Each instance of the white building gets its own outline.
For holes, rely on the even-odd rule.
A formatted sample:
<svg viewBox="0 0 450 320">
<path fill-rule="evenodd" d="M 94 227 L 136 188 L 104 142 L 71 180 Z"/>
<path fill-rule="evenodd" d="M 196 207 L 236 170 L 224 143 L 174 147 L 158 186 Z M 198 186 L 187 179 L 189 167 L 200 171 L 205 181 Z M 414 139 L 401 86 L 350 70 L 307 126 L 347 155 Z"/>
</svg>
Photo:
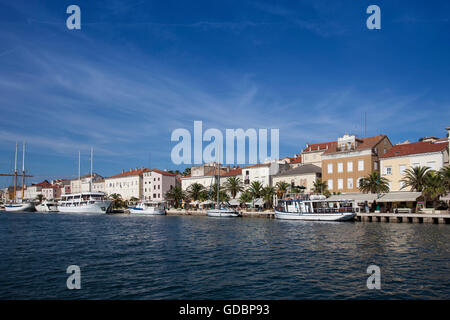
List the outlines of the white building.
<svg viewBox="0 0 450 320">
<path fill-rule="evenodd" d="M 161 202 L 166 200 L 165 194 L 170 190 L 176 186 L 177 182 L 177 174 L 171 173 L 157 169 L 152 169 L 143 173 L 143 193 L 144 199 L 157 202 Z"/>
<path fill-rule="evenodd" d="M 87 192 L 94 191 L 93 188 L 93 184 L 97 182 L 101 182 L 104 178 L 96 173 L 92 173 L 92 178 L 90 174 L 77 178 L 71 180 L 70 183 L 71 192 L 74 193 Z M 91 184 L 91 180 L 92 182 L 92 187 Z M 80 187 L 81 184 L 81 189 Z"/>
<path fill-rule="evenodd" d="M 144 195 L 144 190 L 143 177 L 144 173 L 150 171 L 149 169 L 145 168 L 137 169 L 130 169 L 130 171 L 123 171 L 120 174 L 110 177 L 104 179 L 104 188 L 107 195 L 116 194 L 120 194 L 123 200 L 129 200 L 132 198 L 143 199 Z"/>
<path fill-rule="evenodd" d="M 242 179 L 245 188 L 248 188 L 252 182 L 257 181 L 261 183 L 263 187 L 270 186 L 272 185 L 272 176 L 277 174 L 281 171 L 286 170 L 290 168 L 289 164 L 280 164 L 276 161 L 272 162 L 259 164 L 252 165 L 242 168 Z"/>
</svg>

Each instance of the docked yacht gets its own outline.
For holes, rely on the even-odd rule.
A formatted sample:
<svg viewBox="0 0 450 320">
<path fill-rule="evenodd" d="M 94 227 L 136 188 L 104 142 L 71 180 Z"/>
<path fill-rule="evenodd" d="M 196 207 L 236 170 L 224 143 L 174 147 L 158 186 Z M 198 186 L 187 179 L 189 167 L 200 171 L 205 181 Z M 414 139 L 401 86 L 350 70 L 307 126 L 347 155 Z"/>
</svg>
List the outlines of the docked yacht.
<svg viewBox="0 0 450 320">
<path fill-rule="evenodd" d="M 221 171 L 220 164 L 220 146 L 219 144 L 218 162 L 218 166 L 217 171 L 218 169 L 217 180 L 217 200 L 214 209 L 211 209 L 207 210 L 207 215 L 210 217 L 238 217 L 241 215 L 237 211 L 230 208 L 225 207 L 221 206 L 220 201 L 220 169 Z"/>
<path fill-rule="evenodd" d="M 17 202 L 13 203 L 5 204 L 5 211 L 8 212 L 34 212 L 35 210 L 35 208 L 34 203 L 30 202 L 25 202 L 19 203 L 21 202 Z"/>
<path fill-rule="evenodd" d="M 165 209 L 162 203 L 156 202 L 149 202 L 141 201 L 143 202 L 139 202 L 136 206 L 131 206 L 127 208 L 129 209 L 131 214 L 140 215 L 165 215 L 166 213 Z"/>
<path fill-rule="evenodd" d="M 37 212 L 58 212 L 57 202 L 49 201 L 44 201 L 39 204 L 35 206 Z"/>
<path fill-rule="evenodd" d="M 275 216 L 277 219 L 292 220 L 319 221 L 345 221 L 352 220 L 356 215 L 358 208 L 353 208 L 353 202 L 345 200 L 337 201 L 327 201 L 325 196 L 312 196 L 308 199 L 304 200 L 283 200 L 279 201 L 277 206 L 275 209 Z"/>
<path fill-rule="evenodd" d="M 84 193 L 69 194 L 60 196 L 62 199 L 58 203 L 58 208 L 59 212 L 66 213 L 87 213 L 98 214 L 110 212 L 112 208 L 112 201 L 107 199 L 106 193 L 101 192 L 82 192 Z"/>
</svg>

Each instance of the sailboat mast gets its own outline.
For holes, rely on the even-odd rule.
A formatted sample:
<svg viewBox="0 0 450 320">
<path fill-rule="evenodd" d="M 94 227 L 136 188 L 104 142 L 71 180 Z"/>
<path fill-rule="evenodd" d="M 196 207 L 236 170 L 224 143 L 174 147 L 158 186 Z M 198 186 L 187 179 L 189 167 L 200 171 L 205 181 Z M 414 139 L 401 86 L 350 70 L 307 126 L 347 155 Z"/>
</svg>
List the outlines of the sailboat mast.
<svg viewBox="0 0 450 320">
<path fill-rule="evenodd" d="M 16 141 L 15 158 L 14 175 L 14 184 L 13 201 L 17 200 L 16 199 L 17 181 L 17 163 L 18 145 Z"/>
<path fill-rule="evenodd" d="M 78 178 L 79 186 L 79 191 L 81 194 L 81 171 L 80 156 L 80 152 L 79 150 L 78 165 L 78 172 L 79 180 Z"/>
<path fill-rule="evenodd" d="M 91 172 L 90 187 L 90 192 L 92 192 L 93 180 L 92 182 L 93 176 L 93 147 L 91 147 Z"/>
<path fill-rule="evenodd" d="M 219 198 L 220 192 L 220 145 L 219 143 L 218 158 L 218 176 L 217 193 L 217 206 L 220 206 L 220 196 Z"/>
<path fill-rule="evenodd" d="M 23 142 L 23 151 L 22 168 L 22 193 L 21 198 L 23 202 L 24 199 L 25 181 L 25 142 Z"/>
</svg>

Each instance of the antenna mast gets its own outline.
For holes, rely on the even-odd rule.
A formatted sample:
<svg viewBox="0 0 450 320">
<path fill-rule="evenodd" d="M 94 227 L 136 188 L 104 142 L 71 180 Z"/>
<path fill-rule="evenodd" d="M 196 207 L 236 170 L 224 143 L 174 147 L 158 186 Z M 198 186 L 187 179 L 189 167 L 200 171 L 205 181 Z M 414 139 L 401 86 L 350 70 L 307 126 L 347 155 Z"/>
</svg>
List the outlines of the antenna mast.
<svg viewBox="0 0 450 320">
<path fill-rule="evenodd" d="M 17 163 L 18 145 L 16 141 L 15 158 L 14 175 L 14 184 L 13 201 L 17 200 L 16 199 L 17 181 Z"/>
<path fill-rule="evenodd" d="M 22 168 L 22 196 L 21 194 L 22 202 L 24 198 L 25 182 L 25 142 L 23 142 L 23 151 Z"/>
</svg>

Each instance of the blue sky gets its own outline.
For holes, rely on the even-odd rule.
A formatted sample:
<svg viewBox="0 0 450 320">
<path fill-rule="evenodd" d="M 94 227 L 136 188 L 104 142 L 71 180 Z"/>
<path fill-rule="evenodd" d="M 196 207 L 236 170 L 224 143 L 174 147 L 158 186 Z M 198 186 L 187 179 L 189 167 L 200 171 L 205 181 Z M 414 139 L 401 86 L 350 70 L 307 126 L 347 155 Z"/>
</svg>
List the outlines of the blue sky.
<svg viewBox="0 0 450 320">
<path fill-rule="evenodd" d="M 44 178 L 73 177 L 77 175 L 77 153 L 82 150 L 82 173 L 89 171 L 89 150 L 92 145 L 95 151 L 95 171 L 108 176 L 133 167 L 149 166 L 164 169 L 184 169 L 171 164 L 170 153 L 175 143 L 170 141 L 171 132 L 177 128 L 185 128 L 193 132 L 193 120 L 202 120 L 205 128 L 280 128 L 280 156 L 290 156 L 300 151 L 306 143 L 330 141 L 345 133 L 363 134 L 363 114 L 367 113 L 367 135 L 387 134 L 393 143 L 430 135 L 442 137 L 450 123 L 450 22 L 448 17 L 450 2 L 446 1 L 197 1 L 0 1 L 0 172 L 12 171 L 15 142 L 24 140 L 28 143 L 27 166 L 35 182 Z M 373 3 L 381 8 L 382 30 L 367 30 L 365 9 Z M 68 30 L 66 9 L 71 3 L 81 7 L 81 30 Z M 0 185 L 9 184 L 11 179 L 3 178 Z"/>
</svg>

